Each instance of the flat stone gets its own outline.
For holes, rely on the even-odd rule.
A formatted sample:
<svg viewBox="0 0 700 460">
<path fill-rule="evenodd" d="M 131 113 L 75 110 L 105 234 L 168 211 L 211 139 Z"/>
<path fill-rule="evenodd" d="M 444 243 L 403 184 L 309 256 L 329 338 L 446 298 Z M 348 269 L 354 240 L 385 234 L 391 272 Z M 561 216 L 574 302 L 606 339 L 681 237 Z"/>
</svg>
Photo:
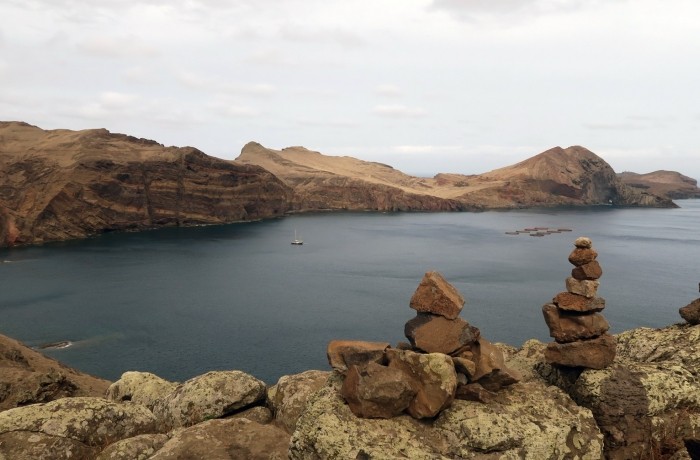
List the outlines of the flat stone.
<svg viewBox="0 0 700 460">
<path fill-rule="evenodd" d="M 470 381 L 476 372 L 476 363 L 473 361 L 464 357 L 452 357 L 453 363 L 457 371 L 463 373 Z"/>
<path fill-rule="evenodd" d="M 578 280 L 572 277 L 568 277 L 566 280 L 566 288 L 569 293 L 581 295 L 588 298 L 592 298 L 596 297 L 598 288 L 600 284 L 598 280 Z"/>
<path fill-rule="evenodd" d="M 354 414 L 359 417 L 368 418 L 391 418 L 399 415 L 407 409 L 417 392 L 415 383 L 410 381 L 411 377 L 399 369 L 384 366 L 371 362 L 363 366 L 350 365 L 340 392 Z"/>
<path fill-rule="evenodd" d="M 601 312 L 605 307 L 605 300 L 601 297 L 595 297 L 591 298 L 567 292 L 562 292 L 553 297 L 553 303 L 561 310 L 576 312 Z"/>
<path fill-rule="evenodd" d="M 609 325 L 604 316 L 598 313 L 573 313 L 561 310 L 554 304 L 545 304 L 542 309 L 545 321 L 550 331 L 550 336 L 560 343 L 566 343 L 598 337 L 608 331 Z"/>
<path fill-rule="evenodd" d="M 602 276 L 603 272 L 601 267 L 599 263 L 594 260 L 594 261 L 578 266 L 573 269 L 571 273 L 572 277 L 581 280 L 597 280 Z"/>
<path fill-rule="evenodd" d="M 593 247 L 592 246 L 592 242 L 590 238 L 586 237 L 580 237 L 575 240 L 574 244 L 577 248 L 581 248 L 585 249 Z"/>
<path fill-rule="evenodd" d="M 485 388 L 490 391 L 497 391 L 501 388 L 517 382 L 522 378 L 517 371 L 508 368 L 505 364 L 503 353 L 500 349 L 487 340 L 482 337 L 478 339 L 477 347 L 474 348 L 474 353 L 476 366 L 476 370 L 471 379 L 472 382 L 478 382 Z"/>
<path fill-rule="evenodd" d="M 476 401 L 484 403 L 489 403 L 496 395 L 496 393 L 486 390 L 483 386 L 478 383 L 471 383 L 464 385 L 458 385 L 455 398 L 461 400 Z"/>
<path fill-rule="evenodd" d="M 391 345 L 387 342 L 373 342 L 361 341 L 339 340 L 333 340 L 328 344 L 327 351 L 328 362 L 332 368 L 344 374 L 351 365 L 361 365 L 370 362 L 375 362 L 381 364 L 386 364 L 385 351 Z"/>
<path fill-rule="evenodd" d="M 390 368 L 399 370 L 412 377 L 411 382 L 416 394 L 409 404 L 407 411 L 413 418 L 427 418 L 436 416 L 439 412 L 448 407 L 454 399 L 457 383 L 457 378 L 454 366 L 450 357 L 441 353 L 422 354 L 408 351 L 388 349 L 387 354 Z"/>
<path fill-rule="evenodd" d="M 405 336 L 411 341 L 412 346 L 428 353 L 440 353 L 449 354 L 476 341 L 480 335 L 479 330 L 460 318 L 451 320 L 444 317 L 427 313 L 419 313 L 416 317 L 408 321 L 405 325 Z"/>
<path fill-rule="evenodd" d="M 420 313 L 430 313 L 443 316 L 449 319 L 454 319 L 458 317 L 465 303 L 463 296 L 451 284 L 447 282 L 439 272 L 432 271 L 426 273 L 412 297 L 410 301 L 410 307 Z"/>
<path fill-rule="evenodd" d="M 679 308 L 679 313 L 684 320 L 689 323 L 693 325 L 700 324 L 700 297 L 684 307 Z"/>
<path fill-rule="evenodd" d="M 589 263 L 593 261 L 597 258 L 597 252 L 592 248 L 575 248 L 570 254 L 568 258 L 569 262 L 576 266 L 580 266 Z"/>
<path fill-rule="evenodd" d="M 551 364 L 555 364 L 570 367 L 584 367 L 594 369 L 602 369 L 607 367 L 614 361 L 616 350 L 616 343 L 615 338 L 611 335 L 606 333 L 597 338 L 589 340 L 561 344 L 556 342 L 548 344 L 544 353 L 545 361 Z"/>
</svg>

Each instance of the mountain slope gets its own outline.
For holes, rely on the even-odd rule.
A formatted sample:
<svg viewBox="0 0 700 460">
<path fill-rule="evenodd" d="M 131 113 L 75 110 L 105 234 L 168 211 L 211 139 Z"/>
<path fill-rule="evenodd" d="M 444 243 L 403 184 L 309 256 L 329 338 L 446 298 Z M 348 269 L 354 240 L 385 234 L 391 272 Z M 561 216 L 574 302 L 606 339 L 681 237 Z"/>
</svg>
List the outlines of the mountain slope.
<svg viewBox="0 0 700 460">
<path fill-rule="evenodd" d="M 691 178 L 674 171 L 660 170 L 644 174 L 640 174 L 632 172 L 623 172 L 618 175 L 622 182 L 629 186 L 672 199 L 695 198 L 700 198 L 700 189 L 697 185 L 697 180 Z"/>
<path fill-rule="evenodd" d="M 157 142 L 109 132 L 103 129 L 78 131 L 60 130 L 46 131 L 34 126 L 17 122 L 0 122 L 0 245 L 29 244 L 83 237 L 113 230 L 137 230 L 164 226 L 221 223 L 263 218 L 282 214 L 288 210 L 291 190 L 269 172 L 257 166 L 238 164 L 208 156 L 194 148 L 164 147 Z"/>
</svg>

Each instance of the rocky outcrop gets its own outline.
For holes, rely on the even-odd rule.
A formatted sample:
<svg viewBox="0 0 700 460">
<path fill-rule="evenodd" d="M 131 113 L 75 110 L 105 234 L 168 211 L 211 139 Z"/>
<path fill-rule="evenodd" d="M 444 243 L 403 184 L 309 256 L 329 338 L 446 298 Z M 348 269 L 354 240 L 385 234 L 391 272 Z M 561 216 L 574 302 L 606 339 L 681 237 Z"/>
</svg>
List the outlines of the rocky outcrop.
<svg viewBox="0 0 700 460">
<path fill-rule="evenodd" d="M 281 215 L 290 208 L 291 190 L 270 173 L 257 166 L 240 164 L 211 157 L 194 148 L 165 147 L 153 141 L 110 132 L 102 129 L 80 131 L 56 130 L 47 131 L 22 123 L 0 122 L 0 206 L 0 245 L 17 245 L 84 237 L 110 231 L 147 229 L 164 226 L 229 223 Z"/>
<path fill-rule="evenodd" d="M 623 183 L 633 188 L 667 198 L 674 199 L 700 198 L 700 189 L 697 185 L 697 180 L 693 179 L 678 172 L 674 171 L 660 170 L 644 174 L 640 174 L 632 172 L 622 172 L 617 175 Z"/>
<path fill-rule="evenodd" d="M 700 298 L 693 301 L 687 305 L 679 309 L 679 313 L 684 320 L 690 324 L 695 325 L 700 324 Z"/>
<path fill-rule="evenodd" d="M 608 334 L 609 324 L 600 312 L 605 306 L 605 301 L 596 295 L 599 284 L 598 278 L 602 275 L 602 270 L 597 260 L 597 252 L 593 249 L 591 239 L 581 236 L 574 243 L 575 248 L 569 256 L 569 260 L 574 266 L 570 276 L 566 280 L 567 291 L 556 295 L 552 303 L 544 305 L 542 311 L 551 335 L 556 341 L 548 344 L 544 354 L 546 361 L 551 364 L 570 367 L 583 367 L 597 369 L 603 369 L 613 362 L 615 355 L 615 338 Z"/>
<path fill-rule="evenodd" d="M 122 374 L 121 378 L 109 386 L 105 395 L 106 399 L 114 401 L 130 401 L 145 406 L 153 411 L 158 402 L 164 400 L 166 396 L 176 389 L 177 383 L 170 382 L 148 372 L 138 372 L 130 371 Z"/>
<path fill-rule="evenodd" d="M 145 434 L 128 438 L 111 444 L 105 449 L 101 451 L 95 460 L 147 460 L 165 444 L 169 439 L 167 435 L 163 434 Z"/>
<path fill-rule="evenodd" d="M 70 368 L 42 354 L 11 338 L 0 335 L 0 411 L 11 408 L 37 403 L 42 403 L 69 396 L 102 396 L 109 385 L 108 381 L 85 374 Z"/>
<path fill-rule="evenodd" d="M 290 433 L 294 431 L 297 420 L 305 408 L 309 398 L 325 384 L 331 373 L 327 371 L 310 370 L 299 374 L 284 376 L 281 377 L 276 384 L 267 390 L 267 400 L 277 422 Z"/>
</svg>

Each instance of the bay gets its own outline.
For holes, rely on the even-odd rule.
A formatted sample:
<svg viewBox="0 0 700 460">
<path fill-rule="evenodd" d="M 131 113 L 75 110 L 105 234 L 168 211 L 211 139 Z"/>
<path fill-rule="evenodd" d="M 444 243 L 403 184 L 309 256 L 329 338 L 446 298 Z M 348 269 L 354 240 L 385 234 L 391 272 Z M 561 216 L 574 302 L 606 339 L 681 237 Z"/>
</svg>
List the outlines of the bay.
<svg viewBox="0 0 700 460">
<path fill-rule="evenodd" d="M 468 300 L 461 316 L 477 327 L 487 339 L 518 346 L 530 338 L 550 341 L 540 308 L 565 288 L 564 281 L 572 269 L 567 259 L 577 235 L 592 238 L 604 273 L 598 293 L 608 301 L 604 313 L 614 333 L 640 326 L 659 327 L 682 321 L 677 310 L 698 296 L 700 241 L 700 200 L 680 200 L 680 209 L 621 209 L 612 207 L 472 213 L 344 213 L 299 215 L 252 223 L 190 228 L 174 228 L 138 233 L 115 233 L 85 240 L 0 250 L 0 332 L 34 346 L 67 340 L 74 343 L 68 348 L 43 350 L 47 354 L 83 371 L 114 380 L 127 370 L 149 371 L 168 379 L 181 381 L 213 369 L 241 369 L 273 384 L 282 375 L 313 369 L 327 369 L 326 346 L 332 338 L 396 342 L 404 340 L 403 324 L 416 314 L 407 304 L 426 270 L 439 270 Z M 504 233 L 528 227 L 566 227 L 574 230 L 538 238 Z M 296 231 L 304 240 L 304 246 L 290 245 Z"/>
</svg>

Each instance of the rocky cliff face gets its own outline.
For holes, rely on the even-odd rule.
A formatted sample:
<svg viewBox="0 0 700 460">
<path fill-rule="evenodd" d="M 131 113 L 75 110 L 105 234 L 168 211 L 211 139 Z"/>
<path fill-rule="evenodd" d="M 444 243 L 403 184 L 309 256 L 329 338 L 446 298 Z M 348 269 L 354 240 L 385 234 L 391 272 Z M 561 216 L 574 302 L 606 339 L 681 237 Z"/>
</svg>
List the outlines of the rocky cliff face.
<svg viewBox="0 0 700 460">
<path fill-rule="evenodd" d="M 621 181 L 630 187 L 672 199 L 700 198 L 700 189 L 697 185 L 697 180 L 691 178 L 674 171 L 668 171 L 661 170 L 643 174 L 639 174 L 632 172 L 623 172 L 617 175 Z"/>
<path fill-rule="evenodd" d="M 194 148 L 165 147 L 153 141 L 112 133 L 102 129 L 81 131 L 56 130 L 48 131 L 22 123 L 0 123 L 0 221 L 0 245 L 28 244 L 82 237 L 115 230 L 135 230 L 175 225 L 214 224 L 257 219 L 279 215 L 289 210 L 291 190 L 270 173 L 257 166 L 238 164 L 211 157 Z"/>
</svg>

